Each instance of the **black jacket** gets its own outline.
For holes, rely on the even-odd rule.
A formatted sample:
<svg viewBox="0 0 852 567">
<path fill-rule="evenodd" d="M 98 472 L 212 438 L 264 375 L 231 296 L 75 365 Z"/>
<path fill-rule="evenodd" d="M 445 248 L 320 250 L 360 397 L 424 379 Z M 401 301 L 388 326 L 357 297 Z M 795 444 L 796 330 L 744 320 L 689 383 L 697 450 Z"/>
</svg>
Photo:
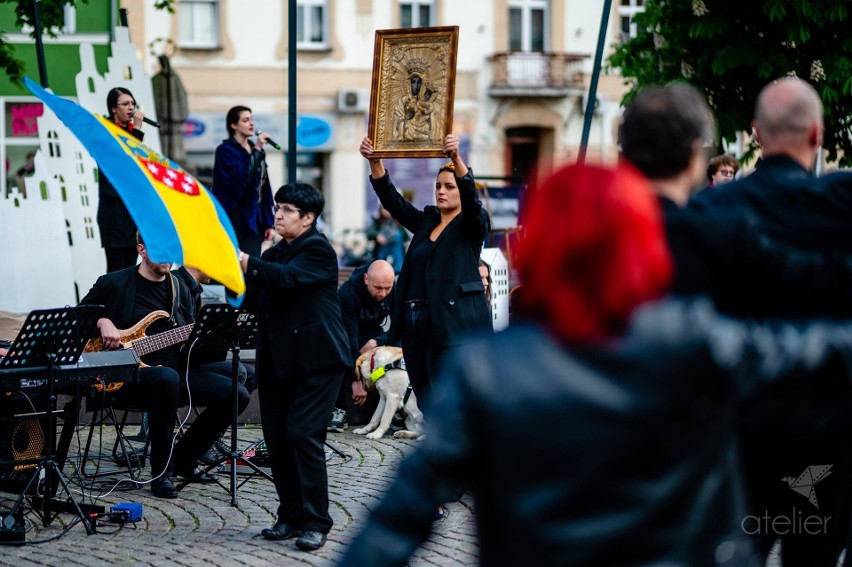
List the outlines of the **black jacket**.
<svg viewBox="0 0 852 567">
<path fill-rule="evenodd" d="M 830 309 L 835 316 L 852 317 L 852 258 L 841 252 L 811 250 L 795 247 L 782 240 L 771 238 L 762 230 L 759 220 L 736 211 L 699 210 L 694 208 L 681 208 L 664 197 L 658 197 L 663 212 L 667 239 L 673 258 L 675 270 L 672 292 L 681 295 L 706 295 L 712 298 L 717 308 L 724 313 L 753 317 L 769 317 L 779 315 L 786 317 L 813 316 L 824 311 L 826 297 L 832 298 Z"/>
<path fill-rule="evenodd" d="M 341 285 L 337 292 L 344 326 L 348 339 L 353 361 L 359 357 L 361 345 L 374 338 L 379 346 L 388 344 L 388 333 L 383 328 L 383 324 L 389 316 L 394 299 L 394 289 L 383 300 L 378 301 L 371 296 L 363 279 L 371 263 L 367 263 L 353 271 L 348 280 Z"/>
<path fill-rule="evenodd" d="M 777 155 L 763 159 L 753 174 L 742 179 L 696 194 L 687 206 L 689 210 L 715 215 L 719 218 L 745 217 L 754 220 L 761 231 L 777 242 L 842 258 L 852 251 L 852 202 L 847 195 L 852 189 L 852 174 L 843 173 L 817 178 L 790 157 Z M 784 386 L 770 389 L 765 396 L 746 407 L 742 425 L 744 443 L 748 447 L 774 448 L 809 447 L 815 443 L 832 445 L 834 436 L 848 436 L 852 429 L 852 394 L 848 384 L 838 372 L 827 369 L 827 376 L 820 388 L 803 388 Z M 760 309 L 752 309 L 746 304 L 735 313 L 740 316 L 802 317 L 807 316 L 849 317 L 852 313 L 848 304 L 848 276 L 839 271 L 834 292 L 822 285 L 833 269 L 811 271 L 812 285 L 807 285 L 797 294 L 779 294 L 774 284 L 768 288 Z M 754 284 L 751 280 L 740 278 L 745 289 Z"/>
<path fill-rule="evenodd" d="M 136 292 L 136 278 L 138 271 L 137 265 L 114 272 L 105 274 L 99 277 L 84 298 L 79 303 L 83 305 L 92 304 L 103 304 L 106 308 L 103 317 L 110 319 L 119 330 L 126 329 L 139 322 L 132 319 L 132 313 Z M 173 299 L 171 307 L 163 309 L 170 312 L 175 326 L 181 326 L 193 323 L 195 314 L 189 289 L 177 278 L 172 277 L 173 286 Z"/>
<path fill-rule="evenodd" d="M 707 301 L 670 300 L 640 308 L 626 336 L 603 344 L 565 346 L 546 330 L 522 323 L 492 337 L 470 340 L 449 357 L 432 401 L 442 418 L 428 422 L 425 441 L 402 463 L 396 480 L 358 538 L 348 548 L 344 567 L 402 565 L 415 547 L 427 537 L 436 506 L 450 499 L 458 486 L 469 486 L 474 497 L 480 542 L 480 563 L 487 566 L 547 565 L 558 566 L 716 565 L 715 550 L 725 548 L 734 556 L 725 566 L 747 565 L 752 554 L 741 525 L 744 514 L 736 441 L 736 405 L 759 392 L 765 383 L 778 380 L 808 381 L 807 373 L 852 353 L 852 329 L 846 326 L 754 327 L 717 316 Z"/>
<path fill-rule="evenodd" d="M 753 174 L 739 180 L 696 194 L 689 202 L 689 208 L 725 214 L 736 214 L 757 219 L 762 229 L 772 238 L 806 248 L 852 251 L 852 173 L 842 172 L 819 178 L 815 177 L 794 160 L 785 156 L 772 156 L 761 161 Z"/>
<path fill-rule="evenodd" d="M 351 357 L 348 340 L 343 327 L 337 295 L 337 257 L 327 238 L 312 227 L 289 244 L 284 240 L 262 254 L 261 258 L 250 257 L 246 274 L 248 289 L 245 307 L 258 313 L 260 340 L 257 353 L 258 368 L 273 368 L 278 379 L 288 379 L 336 364 L 350 366 L 355 362 Z"/>
<path fill-rule="evenodd" d="M 120 247 L 136 247 L 136 226 L 125 205 L 111 183 L 103 173 L 99 171 L 98 182 L 98 203 L 97 220 L 103 248 Z M 142 142 L 145 133 L 138 129 L 134 129 L 129 133 Z"/>
<path fill-rule="evenodd" d="M 426 269 L 426 285 L 434 342 L 440 347 L 458 344 L 466 331 L 491 328 L 491 317 L 478 269 L 479 258 L 484 240 L 490 229 L 490 220 L 475 192 L 473 175 L 470 171 L 465 177 L 456 178 L 461 198 L 461 213 L 449 223 L 435 242 Z M 440 222 L 440 213 L 436 206 L 428 206 L 421 212 L 399 194 L 387 174 L 379 179 L 369 178 L 381 203 L 399 223 L 413 234 L 396 286 L 396 298 L 391 315 L 390 341 L 399 341 L 401 316 L 411 277 L 410 252 L 420 241 L 429 238 L 431 232 Z"/>
</svg>

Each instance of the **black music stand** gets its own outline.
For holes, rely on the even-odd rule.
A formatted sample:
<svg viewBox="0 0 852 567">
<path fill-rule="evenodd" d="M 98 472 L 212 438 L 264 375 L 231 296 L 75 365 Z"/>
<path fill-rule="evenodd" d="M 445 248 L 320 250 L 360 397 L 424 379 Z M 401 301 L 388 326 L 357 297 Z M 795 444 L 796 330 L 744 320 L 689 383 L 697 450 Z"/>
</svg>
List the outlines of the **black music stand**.
<svg viewBox="0 0 852 567">
<path fill-rule="evenodd" d="M 271 481 L 272 477 L 253 463 L 249 458 L 244 458 L 244 451 L 237 449 L 238 393 L 240 354 L 240 348 L 255 348 L 257 341 L 257 321 L 255 315 L 232 307 L 226 304 L 211 304 L 203 307 L 197 318 L 191 334 L 186 344 L 191 346 L 192 351 L 221 353 L 230 350 L 232 357 L 232 410 L 230 451 L 218 460 L 208 465 L 194 476 L 177 485 L 179 491 L 195 479 L 230 459 L 230 483 L 231 505 L 237 507 L 237 468 L 240 461 L 252 469 L 255 474 L 259 474 Z M 243 481 L 240 486 L 247 481 L 250 477 Z"/>
<path fill-rule="evenodd" d="M 55 380 L 54 371 L 57 365 L 76 364 L 89 338 L 96 334 L 97 321 L 105 309 L 100 304 L 31 311 L 7 354 L 0 362 L 0 369 L 20 369 L 36 367 L 45 367 L 47 371 L 47 396 L 45 446 L 44 453 L 38 460 L 34 472 L 11 509 L 10 515 L 14 514 L 26 498 L 34 482 L 44 480 L 48 490 L 41 498 L 41 509 L 34 505 L 34 498 L 30 500 L 31 508 L 41 519 L 44 526 L 48 526 L 60 512 L 52 512 L 52 502 L 57 480 L 68 496 L 68 502 L 84 526 L 88 535 L 96 532 L 74 498 L 55 458 L 56 398 L 54 391 Z"/>
</svg>

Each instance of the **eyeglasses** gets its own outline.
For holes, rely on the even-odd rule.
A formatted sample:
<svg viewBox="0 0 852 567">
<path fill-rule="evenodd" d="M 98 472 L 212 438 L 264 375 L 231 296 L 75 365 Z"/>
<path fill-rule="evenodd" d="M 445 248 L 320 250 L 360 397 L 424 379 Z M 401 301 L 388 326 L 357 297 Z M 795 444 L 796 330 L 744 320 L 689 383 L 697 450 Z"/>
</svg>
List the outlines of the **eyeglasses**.
<svg viewBox="0 0 852 567">
<path fill-rule="evenodd" d="M 717 170 L 718 175 L 719 174 L 726 177 L 734 177 L 736 172 L 732 169 L 721 169 Z"/>
<path fill-rule="evenodd" d="M 276 213 L 280 211 L 285 214 L 298 213 L 300 217 L 304 215 L 302 210 L 291 206 L 286 204 L 281 204 L 279 205 L 275 205 L 274 209 Z"/>
<path fill-rule="evenodd" d="M 131 100 L 132 101 L 128 101 L 117 103 L 117 106 L 128 106 L 135 105 L 135 102 Z"/>
</svg>

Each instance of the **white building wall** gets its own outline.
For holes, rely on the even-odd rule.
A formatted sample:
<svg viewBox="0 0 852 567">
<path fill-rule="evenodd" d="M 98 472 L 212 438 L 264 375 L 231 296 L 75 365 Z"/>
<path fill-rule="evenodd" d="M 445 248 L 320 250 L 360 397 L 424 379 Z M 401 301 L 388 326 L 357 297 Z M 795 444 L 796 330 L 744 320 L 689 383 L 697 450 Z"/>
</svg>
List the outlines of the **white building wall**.
<svg viewBox="0 0 852 567">
<path fill-rule="evenodd" d="M 97 225 L 98 190 L 96 164 L 74 136 L 46 106 L 44 114 L 38 118 L 39 147 L 35 160 L 35 173 L 26 199 L 16 193 L 0 200 L 0 241 L 18 244 L 3 253 L 3 261 L 0 265 L 0 280 L 5 282 L 0 299 L 0 310 L 22 313 L 37 309 L 76 304 L 88 291 L 98 276 L 105 272 L 105 260 Z M 123 85 L 132 92 L 147 116 L 156 120 L 150 77 L 145 74 L 135 46 L 130 41 L 127 28 L 116 28 L 106 75 L 97 73 L 91 44 L 82 44 L 80 48 L 82 70 L 76 79 L 79 104 L 93 113 L 105 115 L 107 91 L 114 86 Z M 160 152 L 159 138 L 151 126 L 145 126 L 145 145 Z"/>
</svg>

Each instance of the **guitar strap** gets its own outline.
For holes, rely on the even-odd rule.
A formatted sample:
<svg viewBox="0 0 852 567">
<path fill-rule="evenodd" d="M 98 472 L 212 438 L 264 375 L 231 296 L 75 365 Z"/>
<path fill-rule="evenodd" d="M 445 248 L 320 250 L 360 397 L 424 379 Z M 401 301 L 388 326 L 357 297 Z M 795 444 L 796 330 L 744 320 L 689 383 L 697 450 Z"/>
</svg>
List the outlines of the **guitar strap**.
<svg viewBox="0 0 852 567">
<path fill-rule="evenodd" d="M 177 283 L 173 274 L 169 272 L 170 281 L 171 285 L 172 299 L 171 318 L 172 323 L 177 326 L 178 324 L 176 317 L 177 310 L 180 304 L 179 295 L 177 288 Z"/>
</svg>

